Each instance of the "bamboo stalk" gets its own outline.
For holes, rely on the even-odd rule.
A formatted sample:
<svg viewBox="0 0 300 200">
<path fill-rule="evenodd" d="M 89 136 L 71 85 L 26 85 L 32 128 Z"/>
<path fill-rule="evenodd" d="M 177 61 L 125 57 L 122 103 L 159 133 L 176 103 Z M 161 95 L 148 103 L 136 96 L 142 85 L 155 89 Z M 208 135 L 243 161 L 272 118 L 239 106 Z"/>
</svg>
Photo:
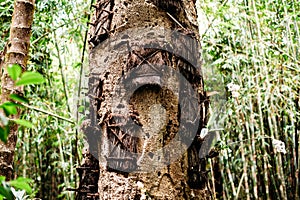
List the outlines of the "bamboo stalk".
<svg viewBox="0 0 300 200">
<path fill-rule="evenodd" d="M 225 162 L 224 159 L 225 155 L 223 157 L 222 155 L 219 159 L 220 161 L 221 175 L 222 179 L 223 177 L 223 189 L 224 187 L 223 195 L 223 199 L 226 200 L 227 198 L 228 193 L 229 195 L 229 189 L 228 191 L 229 185 L 227 185 L 228 180 L 227 182 L 226 177 L 228 177 L 224 174 L 227 174 L 223 172 L 225 172 L 225 165 L 224 167 Z"/>
<path fill-rule="evenodd" d="M 58 60 L 59 64 L 59 67 L 61 75 L 61 79 L 63 84 L 64 94 L 65 95 L 67 108 L 69 113 L 71 113 L 71 110 L 69 105 L 69 101 L 67 87 L 64 74 L 63 71 L 63 65 L 58 44 L 56 36 L 56 32 L 54 30 L 53 34 L 54 32 L 54 40 L 55 46 L 57 53 Z"/>
<path fill-rule="evenodd" d="M 66 162 L 65 161 L 63 152 L 64 152 L 63 146 L 63 142 L 60 137 L 59 133 L 57 131 L 56 135 L 58 140 L 59 150 L 60 157 L 60 161 L 64 166 Z M 62 169 L 63 177 L 65 185 L 68 186 L 70 185 L 67 177 L 66 170 L 64 169 Z M 69 199 L 69 195 L 67 195 L 67 199 Z"/>
<path fill-rule="evenodd" d="M 255 145 L 255 141 L 253 140 L 251 140 L 251 145 L 250 143 L 251 149 L 251 159 L 252 161 L 251 168 L 253 183 L 253 190 L 254 196 L 257 200 L 258 196 L 258 192 L 257 169 L 257 165 L 256 158 L 257 158 Z M 255 138 L 255 126 L 254 128 L 255 123 L 253 110 L 253 106 L 252 102 L 253 100 L 251 95 L 249 100 L 250 104 L 251 105 L 249 105 L 251 109 L 250 110 L 250 125 L 247 124 L 248 129 L 248 137 L 251 137 L 252 134 Z M 251 127 L 248 127 L 249 126 Z"/>
<path fill-rule="evenodd" d="M 253 50 L 259 55 L 265 55 L 264 49 L 261 47 L 260 43 L 262 40 L 260 22 L 257 11 L 256 6 L 256 2 L 253 0 L 251 1 L 254 14 L 256 28 L 258 40 L 258 44 L 254 43 Z M 269 166 L 268 158 L 268 154 L 266 150 L 265 140 L 263 138 L 262 140 L 262 145 L 263 159 L 264 179 L 265 190 L 266 198 L 270 199 L 269 179 L 268 174 L 268 164 Z M 258 111 L 259 119 L 259 126 L 260 132 L 263 137 L 265 136 L 264 126 L 262 108 L 262 104 L 264 103 L 262 97 L 261 89 L 262 88 L 258 87 L 257 96 Z M 261 69 L 261 67 L 266 66 L 266 63 L 264 59 L 263 61 L 264 65 L 258 66 L 257 67 L 256 63 L 252 63 L 254 64 L 255 72 L 258 76 L 255 81 L 256 81 L 256 85 L 258 86 L 260 85 L 259 80 L 263 78 L 259 77 L 260 76 L 264 76 L 263 77 L 264 78 L 268 78 L 268 74 L 266 77 L 265 75 L 266 71 Z"/>
<path fill-rule="evenodd" d="M 232 192 L 233 196 L 236 196 L 236 189 L 234 183 L 232 174 L 229 166 L 228 165 L 228 161 L 226 164 L 226 171 L 229 179 L 230 185 L 231 183 Z M 230 194 L 229 196 L 231 196 Z"/>
<path fill-rule="evenodd" d="M 235 198 L 236 199 L 240 199 L 238 198 L 239 194 L 242 184 L 243 181 L 245 176 L 246 176 L 245 173 L 243 173 L 241 179 L 240 178 L 239 184 L 237 190 L 237 194 Z"/>
<path fill-rule="evenodd" d="M 209 161 L 211 175 L 212 182 L 211 180 L 212 184 L 212 189 L 213 195 L 213 199 L 217 199 L 216 194 L 215 181 L 214 176 L 213 163 L 211 159 Z"/>
</svg>

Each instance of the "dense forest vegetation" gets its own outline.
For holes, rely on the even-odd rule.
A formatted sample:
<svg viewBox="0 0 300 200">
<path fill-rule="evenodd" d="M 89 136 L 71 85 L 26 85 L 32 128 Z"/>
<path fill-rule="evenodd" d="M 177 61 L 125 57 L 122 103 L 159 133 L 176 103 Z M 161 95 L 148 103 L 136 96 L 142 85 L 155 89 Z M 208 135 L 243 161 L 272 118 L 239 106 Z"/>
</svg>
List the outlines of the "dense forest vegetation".
<svg viewBox="0 0 300 200">
<path fill-rule="evenodd" d="M 280 0 L 227 0 L 223 1 L 209 0 L 197 0 L 197 8 L 201 47 L 202 65 L 206 91 L 210 94 L 211 103 L 208 133 L 214 135 L 214 143 L 212 147 L 219 155 L 208 160 L 207 169 L 208 189 L 213 199 L 300 199 L 299 184 L 300 152 L 299 143 L 300 139 L 299 124 L 300 114 L 299 110 L 300 82 L 299 52 L 300 40 L 300 2 Z M 28 71 L 39 72 L 45 79 L 44 84 L 24 86 L 25 96 L 28 100 L 20 118 L 31 123 L 31 128 L 20 126 L 14 160 L 15 179 L 20 176 L 19 181 L 5 182 L 3 178 L 0 193 L 5 197 L 5 191 L 11 191 L 21 199 L 31 198 L 52 199 L 75 199 L 75 192 L 69 189 L 78 187 L 79 179 L 76 169 L 81 163 L 84 138 L 80 126 L 88 112 L 87 84 L 88 70 L 88 45 L 87 41 L 90 17 L 93 12 L 93 0 L 89 2 L 83 0 L 73 1 L 36 0 L 36 4 L 31 37 Z M 8 40 L 14 0 L 0 0 L 0 50 L 3 50 Z M 1 116 L 1 128 L 5 124 Z"/>
</svg>

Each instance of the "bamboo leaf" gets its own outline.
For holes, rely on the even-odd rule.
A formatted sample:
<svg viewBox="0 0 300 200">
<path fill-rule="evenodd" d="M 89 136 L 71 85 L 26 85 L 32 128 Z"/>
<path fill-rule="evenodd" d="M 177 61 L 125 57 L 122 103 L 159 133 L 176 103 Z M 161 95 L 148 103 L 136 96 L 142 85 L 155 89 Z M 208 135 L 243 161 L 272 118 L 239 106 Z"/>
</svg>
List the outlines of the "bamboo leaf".
<svg viewBox="0 0 300 200">
<path fill-rule="evenodd" d="M 17 114 L 17 107 L 21 105 L 19 105 L 11 102 L 4 102 L 4 103 L 0 105 L 0 108 L 4 108 L 3 109 L 6 115 L 7 116 L 15 114 Z"/>
<path fill-rule="evenodd" d="M 7 68 L 8 73 L 13 80 L 16 81 L 17 79 L 20 75 L 22 71 L 22 68 L 17 64 L 11 64 L 13 65 L 9 65 Z"/>
<path fill-rule="evenodd" d="M 9 119 L 12 121 L 22 126 L 24 126 L 28 128 L 32 128 L 33 126 L 33 124 L 28 121 L 20 119 Z"/>
<path fill-rule="evenodd" d="M 12 100 L 17 101 L 21 103 L 29 103 L 29 100 L 19 95 L 15 94 L 11 94 L 10 97 Z"/>
<path fill-rule="evenodd" d="M 19 80 L 16 82 L 16 86 L 24 85 L 39 84 L 44 83 L 45 81 L 44 77 L 39 73 L 35 72 L 24 72 L 21 76 Z"/>
<path fill-rule="evenodd" d="M 7 186 L 5 182 L 2 182 L 2 186 L 0 186 L 0 195 L 4 196 L 6 198 L 4 199 L 10 200 L 14 200 L 14 197 L 12 192 L 10 188 L 10 187 Z"/>
</svg>

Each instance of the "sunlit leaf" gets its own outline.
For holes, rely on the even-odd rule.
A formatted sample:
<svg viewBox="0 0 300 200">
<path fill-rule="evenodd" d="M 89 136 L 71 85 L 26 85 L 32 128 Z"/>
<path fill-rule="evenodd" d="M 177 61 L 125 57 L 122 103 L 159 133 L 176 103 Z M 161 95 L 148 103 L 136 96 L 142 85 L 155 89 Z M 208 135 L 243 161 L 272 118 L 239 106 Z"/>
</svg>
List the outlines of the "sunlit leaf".
<svg viewBox="0 0 300 200">
<path fill-rule="evenodd" d="M 9 184 L 11 186 L 19 189 L 24 190 L 29 194 L 33 193 L 32 192 L 32 189 L 29 184 L 32 180 L 27 178 L 20 177 L 15 180 L 10 181 Z"/>
<path fill-rule="evenodd" d="M 13 80 L 16 81 L 17 79 L 20 75 L 22 71 L 22 68 L 17 64 L 11 64 L 13 65 L 9 65 L 7 68 L 8 73 Z"/>
<path fill-rule="evenodd" d="M 2 104 L 1 103 L 0 108 L 3 108 L 4 111 L 7 116 L 15 114 L 17 114 L 17 107 L 19 106 L 21 106 L 15 103 L 10 102 L 6 102 Z"/>
<path fill-rule="evenodd" d="M 32 128 L 33 126 L 33 124 L 28 121 L 20 119 L 12 119 L 10 120 L 22 126 L 24 126 L 28 128 Z"/>
<path fill-rule="evenodd" d="M 38 84 L 44 83 L 45 81 L 44 77 L 39 73 L 35 72 L 24 72 L 21 76 L 19 80 L 16 83 L 17 86 L 23 85 Z"/>
<path fill-rule="evenodd" d="M 85 108 L 84 106 L 80 106 L 78 109 L 79 114 L 80 113 L 83 113 Z"/>
<path fill-rule="evenodd" d="M 15 94 L 11 94 L 10 97 L 12 100 L 22 103 L 29 103 L 29 100 L 19 95 Z"/>
</svg>

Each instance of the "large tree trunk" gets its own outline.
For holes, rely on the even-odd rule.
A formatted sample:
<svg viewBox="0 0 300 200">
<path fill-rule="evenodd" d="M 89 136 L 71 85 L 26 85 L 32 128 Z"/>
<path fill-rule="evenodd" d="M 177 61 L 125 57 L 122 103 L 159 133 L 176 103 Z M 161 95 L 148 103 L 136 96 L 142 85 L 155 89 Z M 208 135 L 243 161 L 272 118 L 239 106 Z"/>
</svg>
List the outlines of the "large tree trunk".
<svg viewBox="0 0 300 200">
<path fill-rule="evenodd" d="M 16 0 L 14 4 L 14 9 L 10 31 L 10 37 L 5 50 L 1 59 L 0 65 L 1 85 L 1 104 L 9 100 L 9 95 L 14 93 L 22 96 L 22 87 L 15 87 L 13 80 L 9 76 L 6 69 L 10 64 L 19 64 L 22 68 L 23 71 L 25 71 L 28 58 L 29 48 L 30 44 L 31 26 L 33 21 L 34 7 L 34 0 Z M 8 140 L 6 144 L 0 141 L 0 176 L 6 176 L 7 180 L 9 180 L 12 178 L 13 170 L 13 159 L 17 138 L 18 124 L 11 124 L 9 127 L 9 133 Z M 18 113 L 15 117 L 16 118 L 20 117 Z"/>
<path fill-rule="evenodd" d="M 90 61 L 89 96 L 91 97 L 90 120 L 85 130 L 89 145 L 90 151 L 99 161 L 99 170 L 98 193 L 100 199 L 145 199 L 149 197 L 155 199 L 204 199 L 208 198 L 205 175 L 205 160 L 200 158 L 199 153 L 201 146 L 200 132 L 207 122 L 208 100 L 203 89 L 203 83 L 200 60 L 198 27 L 196 21 L 195 0 L 98 0 L 95 6 L 96 10 L 90 32 L 90 44 L 91 48 Z"/>
</svg>

